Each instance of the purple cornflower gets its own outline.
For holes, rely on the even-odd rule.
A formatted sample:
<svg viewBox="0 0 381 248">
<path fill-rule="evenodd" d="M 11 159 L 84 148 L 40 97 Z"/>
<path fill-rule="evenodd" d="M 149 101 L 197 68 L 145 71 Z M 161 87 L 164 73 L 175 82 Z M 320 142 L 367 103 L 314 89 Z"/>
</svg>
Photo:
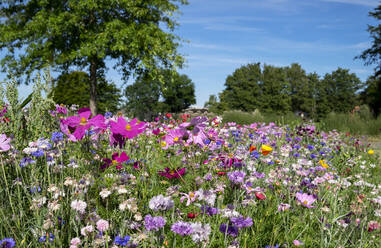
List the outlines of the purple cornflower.
<svg viewBox="0 0 381 248">
<path fill-rule="evenodd" d="M 228 173 L 229 180 L 235 184 L 240 184 L 244 182 L 244 177 L 246 176 L 245 172 L 239 171 L 235 171 Z"/>
<path fill-rule="evenodd" d="M 207 205 L 203 205 L 202 207 L 201 205 L 201 210 L 203 214 L 206 214 L 210 216 L 215 215 L 218 213 L 218 209 L 216 208 L 211 207 Z"/>
<path fill-rule="evenodd" d="M 264 178 L 265 176 L 265 174 L 263 173 L 258 172 L 254 172 L 253 175 L 259 179 L 260 178 Z"/>
<path fill-rule="evenodd" d="M 238 231 L 239 231 L 238 227 L 237 227 L 233 225 L 228 225 L 228 226 L 225 224 L 221 224 L 219 228 L 220 232 L 224 233 L 225 235 L 225 233 L 234 237 L 236 237 L 238 235 Z"/>
<path fill-rule="evenodd" d="M 16 243 L 13 238 L 4 238 L 4 239 L 0 241 L 0 247 L 3 248 L 10 248 L 15 247 Z"/>
<path fill-rule="evenodd" d="M 253 222 L 251 218 L 249 217 L 245 218 L 242 216 L 238 217 L 233 217 L 230 219 L 233 224 L 239 228 L 248 227 L 252 226 L 253 224 Z"/>
<path fill-rule="evenodd" d="M 175 223 L 171 226 L 171 231 L 172 231 L 182 236 L 189 235 L 193 232 L 193 230 L 190 223 L 185 222 L 181 221 L 179 221 Z"/>
<path fill-rule="evenodd" d="M 162 216 L 153 217 L 150 215 L 146 215 L 144 219 L 144 224 L 145 228 L 149 231 L 153 230 L 157 231 L 161 228 L 165 226 L 166 222 L 165 218 L 161 217 Z"/>
</svg>

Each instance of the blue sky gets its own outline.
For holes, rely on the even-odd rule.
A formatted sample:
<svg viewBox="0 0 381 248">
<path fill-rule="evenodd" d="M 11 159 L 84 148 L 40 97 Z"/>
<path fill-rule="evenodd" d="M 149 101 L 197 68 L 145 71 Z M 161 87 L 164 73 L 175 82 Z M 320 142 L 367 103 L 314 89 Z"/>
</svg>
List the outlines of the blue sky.
<svg viewBox="0 0 381 248">
<path fill-rule="evenodd" d="M 185 41 L 178 51 L 186 57 L 186 65 L 180 72 L 189 76 L 195 84 L 196 90 L 197 106 L 203 106 L 211 94 L 217 95 L 223 90 L 226 77 L 243 65 L 259 62 L 277 66 L 287 66 L 294 62 L 300 64 L 308 72 L 316 72 L 322 76 L 340 67 L 348 69 L 364 80 L 373 72 L 373 66 L 364 66 L 362 61 L 353 58 L 371 45 L 369 34 L 366 30 L 368 24 L 376 24 L 375 20 L 368 16 L 368 12 L 372 10 L 379 4 L 379 0 L 189 0 L 189 5 L 181 6 L 181 14 L 178 19 L 180 25 L 175 32 Z M 107 77 L 120 85 L 120 77 L 114 70 L 108 70 Z M 20 86 L 20 96 L 25 97 L 31 90 L 31 86 Z M 0 79 L 5 77 L 0 74 Z"/>
</svg>

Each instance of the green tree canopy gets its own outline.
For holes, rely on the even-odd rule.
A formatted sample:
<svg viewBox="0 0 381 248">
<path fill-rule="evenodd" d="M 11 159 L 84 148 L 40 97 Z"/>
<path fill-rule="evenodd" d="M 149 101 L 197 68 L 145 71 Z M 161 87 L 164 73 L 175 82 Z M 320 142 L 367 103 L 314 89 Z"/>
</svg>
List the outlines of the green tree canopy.
<svg viewBox="0 0 381 248">
<path fill-rule="evenodd" d="M 1 1 L 0 6 L 0 49 L 6 49 L 6 55 L 1 61 L 4 72 L 9 70 L 16 76 L 21 77 L 25 74 L 29 75 L 34 71 L 50 66 L 59 71 L 67 72 L 71 66 L 88 69 L 90 77 L 90 107 L 95 114 L 96 110 L 96 88 L 98 79 L 106 67 L 106 59 L 116 60 L 115 68 L 121 71 L 126 80 L 133 71 L 138 74 L 148 69 L 153 75 L 161 68 L 170 68 L 182 65 L 183 59 L 177 52 L 179 38 L 172 33 L 177 24 L 174 19 L 174 14 L 178 13 L 178 3 L 187 4 L 186 0 L 76 0 L 21 0 L 17 1 Z"/>
<path fill-rule="evenodd" d="M 366 88 L 362 93 L 361 96 L 363 103 L 367 104 L 370 108 L 375 116 L 378 116 L 381 112 L 381 78 L 379 77 L 372 76 L 370 77 L 369 77 L 366 83 L 367 87 Z"/>
<path fill-rule="evenodd" d="M 128 86 L 126 89 L 125 95 L 127 99 L 126 110 L 133 115 L 143 119 L 150 120 L 153 116 L 159 112 L 168 112 L 177 113 L 187 108 L 191 105 L 196 103 L 194 82 L 185 75 L 175 71 L 163 70 L 161 73 L 161 81 L 158 77 L 154 78 L 149 74 L 144 74 L 137 79 L 134 84 Z"/>
<path fill-rule="evenodd" d="M 75 71 L 68 74 L 63 74 L 58 77 L 56 82 L 52 91 L 53 99 L 56 103 L 61 104 L 69 105 L 76 104 L 82 107 L 88 107 L 89 105 L 90 94 L 89 93 L 89 76 L 87 73 L 79 71 Z M 97 92 L 98 97 L 97 100 L 98 112 L 103 114 L 108 111 L 115 113 L 115 112 L 119 110 L 119 106 L 121 101 L 121 95 L 120 91 L 115 84 L 106 82 L 104 79 L 100 79 L 98 83 Z"/>
<path fill-rule="evenodd" d="M 379 24 L 374 26 L 372 25 L 368 25 L 368 29 L 367 30 L 370 34 L 372 41 L 372 46 L 369 48 L 363 51 L 362 54 L 356 57 L 357 58 L 364 60 L 366 65 L 376 64 L 375 73 L 378 77 L 381 73 L 381 24 Z M 369 16 L 374 17 L 377 21 L 381 21 L 381 5 L 380 5 L 374 9 L 374 11 L 369 12 Z"/>
<path fill-rule="evenodd" d="M 241 67 L 235 70 L 233 74 L 228 76 L 225 83 L 225 90 L 221 92 L 219 96 L 221 104 L 225 105 L 230 109 L 235 109 L 245 111 L 253 111 L 256 109 L 261 107 L 262 86 L 262 74 L 261 70 L 260 63 L 250 64 Z"/>
<path fill-rule="evenodd" d="M 175 113 L 181 112 L 183 110 L 196 103 L 195 92 L 195 86 L 191 79 L 187 75 L 167 70 L 163 72 L 165 82 L 165 86 L 162 90 L 162 96 L 164 99 L 164 103 L 167 107 L 167 111 Z"/>
<path fill-rule="evenodd" d="M 363 84 L 356 75 L 348 70 L 339 68 L 332 73 L 328 74 L 321 80 L 316 73 L 307 74 L 298 63 L 287 67 L 277 67 L 269 65 L 262 66 L 258 63 L 243 66 L 235 70 L 233 74 L 228 76 L 225 83 L 225 88 L 220 94 L 220 102 L 217 109 L 224 110 L 233 109 L 251 112 L 257 109 L 266 112 L 270 112 L 285 113 L 290 111 L 307 113 L 311 118 L 320 118 L 332 111 L 339 112 L 349 112 L 358 102 L 358 90 L 362 88 Z"/>
<path fill-rule="evenodd" d="M 321 81 L 321 90 L 325 89 L 324 90 L 325 96 L 328 100 L 330 108 L 330 111 L 339 112 L 350 112 L 359 102 L 358 94 L 357 93 L 363 86 L 363 84 L 359 78 L 353 73 L 351 73 L 346 69 L 339 68 L 331 73 L 327 73 Z M 323 95 L 320 96 L 324 97 Z"/>
</svg>

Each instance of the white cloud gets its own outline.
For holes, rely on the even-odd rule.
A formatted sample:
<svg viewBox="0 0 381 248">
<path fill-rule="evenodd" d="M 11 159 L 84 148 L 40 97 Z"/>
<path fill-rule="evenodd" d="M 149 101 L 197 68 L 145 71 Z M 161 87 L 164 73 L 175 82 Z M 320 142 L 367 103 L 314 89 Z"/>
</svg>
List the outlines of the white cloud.
<svg viewBox="0 0 381 248">
<path fill-rule="evenodd" d="M 364 6 L 376 7 L 380 4 L 378 0 L 322 0 L 320 1 L 329 2 L 333 2 L 347 4 L 363 5 Z"/>
</svg>

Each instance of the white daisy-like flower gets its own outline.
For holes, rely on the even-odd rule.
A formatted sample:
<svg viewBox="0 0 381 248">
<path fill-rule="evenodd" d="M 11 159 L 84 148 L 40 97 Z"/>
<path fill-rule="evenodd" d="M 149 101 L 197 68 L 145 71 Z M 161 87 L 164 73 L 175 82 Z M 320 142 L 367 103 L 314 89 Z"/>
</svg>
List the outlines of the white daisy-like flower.
<svg viewBox="0 0 381 248">
<path fill-rule="evenodd" d="M 102 190 L 99 194 L 102 198 L 103 199 L 107 198 L 111 193 L 111 191 L 109 191 L 109 190 L 105 188 L 105 189 Z"/>
</svg>

